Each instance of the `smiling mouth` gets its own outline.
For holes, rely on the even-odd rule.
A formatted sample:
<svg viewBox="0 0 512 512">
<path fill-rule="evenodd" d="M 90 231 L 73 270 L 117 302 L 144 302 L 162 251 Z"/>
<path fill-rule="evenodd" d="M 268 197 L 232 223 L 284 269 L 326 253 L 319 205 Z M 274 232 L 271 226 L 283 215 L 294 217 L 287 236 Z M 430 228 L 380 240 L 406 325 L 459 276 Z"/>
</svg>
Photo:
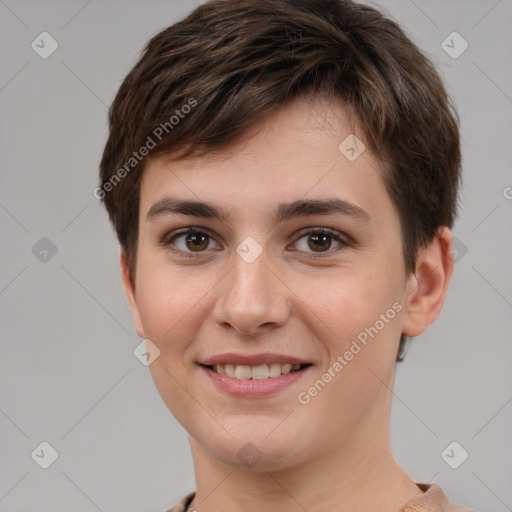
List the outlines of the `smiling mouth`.
<svg viewBox="0 0 512 512">
<path fill-rule="evenodd" d="M 305 368 L 311 366 L 311 364 L 293 365 L 289 363 L 282 364 L 280 363 L 273 363 L 269 364 L 263 364 L 255 366 L 228 364 L 201 365 L 218 374 L 225 375 L 228 377 L 240 380 L 262 380 L 276 378 L 286 374 L 300 372 Z"/>
</svg>

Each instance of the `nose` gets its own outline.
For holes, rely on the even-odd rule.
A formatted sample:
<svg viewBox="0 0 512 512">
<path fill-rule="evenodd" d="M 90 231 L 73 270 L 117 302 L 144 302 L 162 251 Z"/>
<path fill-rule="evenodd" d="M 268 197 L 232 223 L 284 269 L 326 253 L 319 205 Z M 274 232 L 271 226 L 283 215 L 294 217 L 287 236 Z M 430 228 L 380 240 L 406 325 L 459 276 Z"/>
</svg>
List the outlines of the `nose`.
<svg viewBox="0 0 512 512">
<path fill-rule="evenodd" d="M 264 251 L 255 261 L 248 263 L 237 254 L 233 255 L 233 265 L 218 288 L 218 294 L 213 316 L 217 324 L 224 328 L 231 328 L 246 336 L 255 336 L 265 331 L 284 325 L 289 317 L 290 291 L 282 282 L 277 271 L 271 268 L 271 264 Z"/>
</svg>

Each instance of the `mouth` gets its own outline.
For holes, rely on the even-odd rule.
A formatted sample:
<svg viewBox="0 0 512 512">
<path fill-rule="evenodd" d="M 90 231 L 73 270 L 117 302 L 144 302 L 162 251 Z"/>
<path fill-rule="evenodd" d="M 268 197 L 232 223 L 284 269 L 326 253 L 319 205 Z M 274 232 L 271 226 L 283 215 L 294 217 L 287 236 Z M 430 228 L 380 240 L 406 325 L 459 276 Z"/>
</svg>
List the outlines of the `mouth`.
<svg viewBox="0 0 512 512">
<path fill-rule="evenodd" d="M 302 364 L 283 363 L 275 362 L 268 364 L 261 364 L 253 366 L 244 364 L 235 364 L 231 363 L 208 365 L 200 364 L 204 367 L 217 374 L 240 380 L 263 380 L 279 378 L 283 375 L 299 372 L 312 365 L 310 363 Z"/>
<path fill-rule="evenodd" d="M 255 355 L 248 355 L 229 353 L 215 356 L 198 362 L 200 368 L 216 389 L 229 396 L 243 399 L 271 397 L 295 384 L 306 375 L 313 371 L 314 364 L 298 358 L 281 354 L 272 354 L 268 353 Z"/>
</svg>

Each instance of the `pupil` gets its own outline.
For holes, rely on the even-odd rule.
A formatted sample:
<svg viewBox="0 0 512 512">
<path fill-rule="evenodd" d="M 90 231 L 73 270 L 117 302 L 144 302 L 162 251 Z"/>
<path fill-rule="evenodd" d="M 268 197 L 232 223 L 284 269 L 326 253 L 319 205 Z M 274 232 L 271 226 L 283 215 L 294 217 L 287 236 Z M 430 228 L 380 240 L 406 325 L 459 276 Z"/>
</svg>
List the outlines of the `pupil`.
<svg viewBox="0 0 512 512">
<path fill-rule="evenodd" d="M 196 233 L 189 235 L 187 238 L 187 244 L 192 241 L 192 245 L 188 247 L 191 249 L 195 249 L 193 248 L 199 249 L 206 248 L 208 244 L 207 241 L 205 244 L 205 241 L 207 237 L 208 236 L 202 233 Z M 195 242 L 199 241 L 199 243 Z"/>
<path fill-rule="evenodd" d="M 328 249 L 330 246 L 330 236 L 325 234 L 321 234 L 317 235 L 311 235 L 310 240 L 320 241 L 325 243 L 327 239 L 328 242 L 326 247 L 320 247 L 317 245 L 313 245 L 309 243 L 310 248 L 314 250 L 319 248 L 323 248 Z"/>
</svg>

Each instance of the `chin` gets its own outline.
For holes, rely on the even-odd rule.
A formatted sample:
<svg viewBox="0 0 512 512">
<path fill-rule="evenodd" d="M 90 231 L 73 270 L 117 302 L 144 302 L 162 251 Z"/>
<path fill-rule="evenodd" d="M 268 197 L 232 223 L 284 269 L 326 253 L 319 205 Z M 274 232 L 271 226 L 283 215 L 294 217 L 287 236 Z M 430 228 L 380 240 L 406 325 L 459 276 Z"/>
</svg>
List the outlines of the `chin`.
<svg viewBox="0 0 512 512">
<path fill-rule="evenodd" d="M 250 430 L 246 430 L 238 435 L 233 434 L 234 438 L 228 437 L 215 440 L 205 432 L 201 445 L 214 457 L 223 463 L 241 470 L 247 470 L 257 472 L 279 471 L 291 467 L 300 463 L 302 449 L 297 440 L 284 431 L 279 433 L 275 432 L 267 436 L 267 432 L 272 432 L 272 428 L 276 428 L 277 422 L 269 429 L 254 429 L 253 436 Z"/>
</svg>

